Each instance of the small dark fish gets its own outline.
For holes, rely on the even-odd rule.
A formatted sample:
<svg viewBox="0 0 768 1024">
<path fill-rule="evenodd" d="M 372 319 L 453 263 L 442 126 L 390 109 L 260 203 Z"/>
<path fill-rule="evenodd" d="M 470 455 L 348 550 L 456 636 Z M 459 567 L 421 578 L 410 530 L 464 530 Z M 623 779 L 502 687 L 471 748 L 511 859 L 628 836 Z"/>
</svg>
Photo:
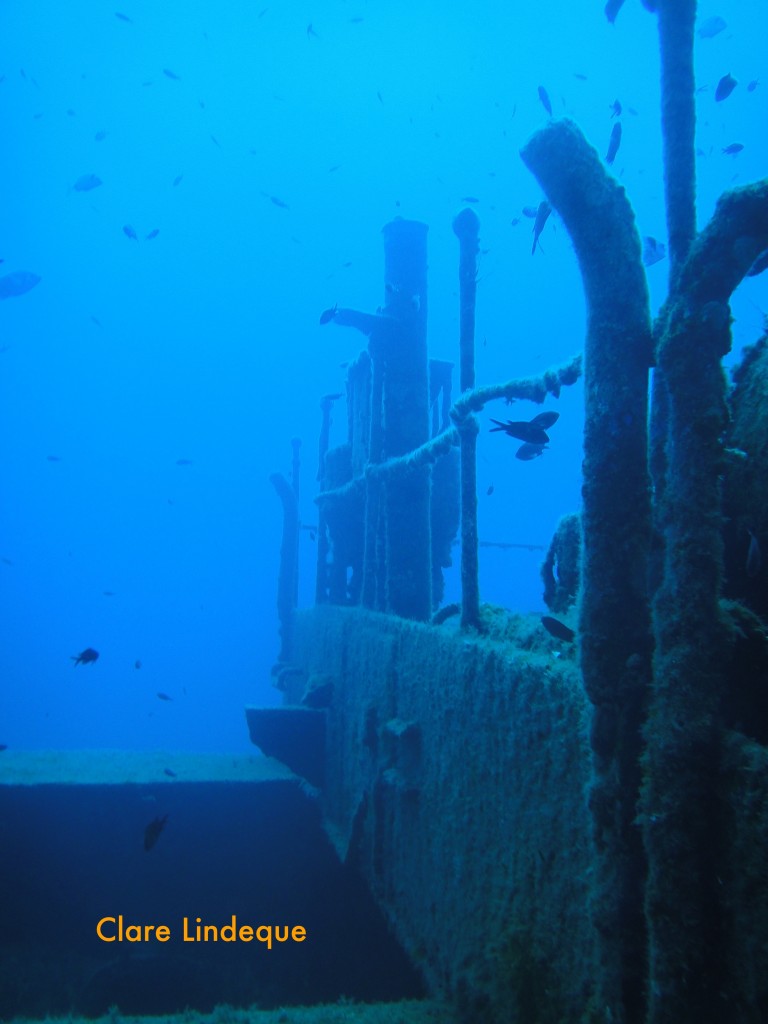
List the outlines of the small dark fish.
<svg viewBox="0 0 768 1024">
<path fill-rule="evenodd" d="M 503 431 L 509 436 L 537 446 L 549 443 L 549 438 L 544 429 L 536 424 L 525 421 L 508 421 L 505 423 L 492 419 L 491 422 L 497 425 L 490 429 L 490 432 L 494 432 Z"/>
<path fill-rule="evenodd" d="M 123 232 L 130 240 L 134 240 L 138 241 L 138 236 L 136 231 L 131 225 L 127 224 L 123 226 Z"/>
<path fill-rule="evenodd" d="M 210 136 L 211 140 L 217 147 L 221 148 L 221 145 L 217 138 L 212 134 Z"/>
<path fill-rule="evenodd" d="M 738 83 L 729 73 L 721 78 L 718 83 L 715 92 L 715 101 L 718 102 L 725 100 L 733 91 Z"/>
<path fill-rule="evenodd" d="M 530 420 L 530 425 L 538 427 L 545 430 L 554 425 L 559 418 L 560 414 L 555 411 L 546 411 L 537 415 Z"/>
<path fill-rule="evenodd" d="M 757 88 L 759 84 L 759 80 L 751 80 L 746 87 L 748 92 L 753 92 Z"/>
<path fill-rule="evenodd" d="M 61 461 L 61 457 L 57 455 L 52 455 L 52 454 L 46 456 L 47 461 L 52 462 L 57 462 Z"/>
<path fill-rule="evenodd" d="M 616 156 L 621 142 L 622 130 L 621 122 L 618 121 L 614 123 L 611 133 L 606 158 L 606 163 L 610 165 L 614 162 Z"/>
<path fill-rule="evenodd" d="M 530 219 L 536 218 L 537 214 L 537 207 L 527 206 L 522 208 L 522 212 L 524 216 Z"/>
<path fill-rule="evenodd" d="M 115 12 L 115 17 L 122 21 L 126 23 L 133 23 L 131 18 L 124 14 L 120 12 Z"/>
<path fill-rule="evenodd" d="M 157 817 L 146 826 L 144 834 L 144 848 L 147 853 L 155 846 L 168 820 L 168 813 L 161 818 Z"/>
<path fill-rule="evenodd" d="M 552 117 L 552 108 L 550 99 L 546 90 L 543 86 L 538 86 L 538 96 L 548 115 Z"/>
<path fill-rule="evenodd" d="M 177 773 L 171 769 L 166 767 L 163 771 L 165 775 L 171 778 L 175 778 L 177 777 Z"/>
<path fill-rule="evenodd" d="M 141 669 L 142 665 L 142 661 L 137 659 L 134 664 L 134 668 L 138 670 Z"/>
<path fill-rule="evenodd" d="M 735 155 L 739 153 L 744 150 L 744 145 L 740 143 L 732 143 L 722 149 L 722 153 L 726 155 Z"/>
<path fill-rule="evenodd" d="M 14 564 L 12 560 L 6 557 L 2 557 L 0 560 L 3 564 L 10 566 L 13 566 Z"/>
<path fill-rule="evenodd" d="M 308 38 L 320 38 L 318 34 L 314 29 L 312 23 L 309 23 L 307 27 L 306 32 Z"/>
<path fill-rule="evenodd" d="M 471 196 L 465 196 L 460 199 L 460 202 L 472 204 L 476 204 L 480 201 L 477 197 Z"/>
<path fill-rule="evenodd" d="M 573 77 L 578 80 L 581 81 L 587 81 L 588 79 L 587 75 L 586 75 L 582 73 L 573 73 Z"/>
<path fill-rule="evenodd" d="M 75 662 L 74 668 L 79 664 L 93 664 L 99 657 L 99 652 L 92 648 L 86 648 L 77 656 L 71 656 L 71 660 Z"/>
<path fill-rule="evenodd" d="M 492 483 L 487 489 L 486 494 L 487 496 L 491 496 L 494 492 L 494 486 Z"/>
<path fill-rule="evenodd" d="M 283 200 L 276 196 L 273 195 L 269 197 L 272 203 L 279 208 L 288 210 L 289 208 L 288 204 L 283 201 Z"/>
<path fill-rule="evenodd" d="M 535 254 L 536 248 L 539 243 L 539 238 L 550 215 L 552 210 L 551 206 L 547 200 L 542 200 L 537 208 L 535 220 L 533 228 L 533 234 L 532 255 Z"/>
<path fill-rule="evenodd" d="M 624 3 L 624 0 L 608 0 L 605 6 L 604 11 L 607 20 L 612 24 L 614 23 L 619 11 Z"/>
<path fill-rule="evenodd" d="M 105 590 L 102 592 L 104 597 L 105 596 L 110 597 L 116 596 L 116 593 L 110 590 Z"/>
<path fill-rule="evenodd" d="M 622 106 L 619 100 L 617 98 L 610 107 L 612 117 L 617 117 L 621 116 L 622 112 Z"/>
<path fill-rule="evenodd" d="M 768 249 L 764 249 L 758 256 L 748 271 L 746 276 L 757 276 L 768 268 Z"/>
<path fill-rule="evenodd" d="M 186 458 L 180 458 L 176 460 L 176 465 L 181 466 L 188 466 L 194 464 L 193 460 Z"/>
<path fill-rule="evenodd" d="M 94 137 L 94 141 L 99 142 L 103 141 L 107 136 L 108 132 L 104 130 L 100 130 L 95 133 Z"/>
<path fill-rule="evenodd" d="M 158 236 L 159 232 L 159 228 L 154 228 L 145 236 L 145 240 L 152 240 Z"/>
<path fill-rule="evenodd" d="M 705 39 L 713 38 L 725 29 L 728 26 L 722 17 L 716 15 L 707 19 L 701 23 L 697 31 L 700 38 Z"/>
<path fill-rule="evenodd" d="M 530 461 L 542 455 L 547 448 L 546 444 L 530 443 L 525 443 L 518 448 L 514 456 L 523 461 Z"/>
<path fill-rule="evenodd" d="M 319 325 L 324 325 L 332 321 L 335 317 L 338 310 L 338 304 L 335 304 L 334 307 L 327 309 L 320 314 Z"/>
<path fill-rule="evenodd" d="M 91 173 L 80 176 L 75 182 L 73 186 L 74 190 L 79 191 L 89 191 L 103 184 L 101 179 L 95 174 Z"/>
<path fill-rule="evenodd" d="M 17 271 L 0 277 L 0 300 L 12 297 L 21 296 L 36 286 L 42 279 L 39 275 L 28 271 Z"/>
<path fill-rule="evenodd" d="M 643 240 L 642 259 L 645 266 L 651 266 L 660 261 L 666 256 L 666 247 L 651 236 L 644 236 Z"/>
<path fill-rule="evenodd" d="M 515 226 L 520 223 L 520 219 L 519 217 L 515 217 L 510 221 L 510 225 L 514 227 Z"/>
<path fill-rule="evenodd" d="M 156 697 L 162 701 L 172 701 L 173 699 L 171 696 L 163 692 L 157 692 Z"/>
<path fill-rule="evenodd" d="M 179 185 L 183 178 L 183 174 L 178 174 L 174 179 L 172 183 L 173 186 L 175 187 Z"/>
<path fill-rule="evenodd" d="M 171 70 L 164 67 L 163 72 L 164 76 L 165 75 L 170 79 L 178 81 L 180 80 L 180 76 Z"/>
<path fill-rule="evenodd" d="M 752 530 L 748 530 L 750 541 L 746 562 L 746 572 L 748 577 L 753 578 L 759 575 L 762 565 L 761 549 L 756 535 Z"/>
<path fill-rule="evenodd" d="M 547 615 L 541 617 L 541 622 L 544 627 L 551 635 L 560 640 L 567 642 L 573 642 L 576 636 L 575 632 L 559 620 Z"/>
</svg>

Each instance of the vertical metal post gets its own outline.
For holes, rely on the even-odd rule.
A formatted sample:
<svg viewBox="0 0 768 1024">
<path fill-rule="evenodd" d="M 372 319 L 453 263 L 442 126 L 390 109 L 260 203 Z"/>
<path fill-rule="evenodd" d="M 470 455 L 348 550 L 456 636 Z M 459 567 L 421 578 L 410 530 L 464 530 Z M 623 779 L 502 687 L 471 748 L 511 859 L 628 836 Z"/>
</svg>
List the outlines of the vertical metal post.
<svg viewBox="0 0 768 1024">
<path fill-rule="evenodd" d="M 460 440 L 461 520 L 461 544 L 462 626 L 478 628 L 480 623 L 479 610 L 478 550 L 476 457 L 478 426 L 475 417 L 470 415 L 457 424 Z M 460 389 L 462 393 L 475 386 L 474 348 L 477 265 L 479 220 L 471 209 L 466 208 L 454 218 L 453 229 L 460 242 Z"/>
</svg>

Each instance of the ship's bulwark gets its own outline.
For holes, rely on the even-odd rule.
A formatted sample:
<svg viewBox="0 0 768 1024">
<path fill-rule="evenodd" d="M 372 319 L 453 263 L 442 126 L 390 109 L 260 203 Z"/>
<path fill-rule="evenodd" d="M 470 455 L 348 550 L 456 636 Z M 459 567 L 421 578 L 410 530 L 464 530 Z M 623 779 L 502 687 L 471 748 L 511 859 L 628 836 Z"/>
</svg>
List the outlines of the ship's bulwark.
<svg viewBox="0 0 768 1024">
<path fill-rule="evenodd" d="M 432 990 L 452 996 L 472 1022 L 512 1020 L 583 1021 L 596 975 L 596 943 L 591 921 L 592 826 L 586 796 L 591 760 L 588 736 L 589 709 L 570 650 L 561 652 L 533 618 L 517 617 L 516 646 L 355 609 L 321 606 L 296 616 L 296 660 L 311 674 L 325 673 L 334 679 L 334 698 L 328 711 L 326 773 L 323 806 L 326 828 L 340 856 L 360 871 Z M 288 703 L 299 703 L 307 680 L 295 674 L 289 683 Z"/>
</svg>

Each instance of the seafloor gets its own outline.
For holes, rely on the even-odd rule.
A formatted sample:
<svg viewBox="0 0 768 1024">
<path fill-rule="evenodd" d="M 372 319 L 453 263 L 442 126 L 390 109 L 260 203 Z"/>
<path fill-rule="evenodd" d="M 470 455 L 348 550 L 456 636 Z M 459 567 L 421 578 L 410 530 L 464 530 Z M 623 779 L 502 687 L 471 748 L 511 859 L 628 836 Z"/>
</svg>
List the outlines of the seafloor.
<svg viewBox="0 0 768 1024">
<path fill-rule="evenodd" d="M 116 1011 L 99 1018 L 85 1018 L 74 1016 L 59 1018 L 46 1018 L 45 1024 L 145 1024 L 149 1019 L 154 1024 L 350 1024 L 355 1021 L 361 1024 L 455 1024 L 457 1017 L 448 1005 L 431 1001 L 407 1001 L 395 1003 L 364 1004 L 341 1000 L 338 1004 L 270 1010 L 236 1009 L 225 1006 L 219 1007 L 209 1014 L 201 1014 L 188 1010 L 181 1014 L 148 1018 L 137 1016 L 122 1016 Z M 10 1024 L 34 1024 L 25 1018 L 17 1018 Z"/>
</svg>

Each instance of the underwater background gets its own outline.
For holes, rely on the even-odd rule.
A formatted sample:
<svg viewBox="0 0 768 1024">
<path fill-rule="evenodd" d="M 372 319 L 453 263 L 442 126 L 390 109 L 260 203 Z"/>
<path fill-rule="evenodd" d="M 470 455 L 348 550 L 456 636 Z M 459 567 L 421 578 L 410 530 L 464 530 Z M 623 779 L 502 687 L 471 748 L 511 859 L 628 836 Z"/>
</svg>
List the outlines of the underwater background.
<svg viewBox="0 0 768 1024">
<path fill-rule="evenodd" d="M 321 312 L 338 304 L 373 312 L 383 301 L 381 226 L 398 215 L 429 224 L 429 350 L 432 357 L 457 361 L 458 325 L 456 211 L 470 204 L 480 217 L 481 260 L 477 312 L 477 383 L 538 374 L 580 351 L 585 331 L 582 286 L 569 237 L 553 214 L 532 256 L 530 209 L 543 198 L 517 151 L 547 116 L 538 88 L 545 89 L 555 116 L 569 115 L 603 155 L 621 104 L 622 141 L 612 169 L 628 191 L 641 234 L 665 244 L 656 24 L 637 0 L 627 0 L 612 26 L 599 3 L 441 5 L 421 2 L 256 3 L 38 3 L 0 2 L 0 115 L 4 136 L 0 176 L 0 278 L 23 271 L 40 279 L 22 295 L 6 287 L 0 307 L 0 742 L 14 749 L 251 750 L 242 707 L 280 702 L 269 677 L 278 646 L 275 598 L 281 514 L 268 474 L 290 470 L 292 436 L 302 438 L 302 521 L 314 524 L 320 396 L 344 390 L 345 367 L 363 346 L 355 335 L 318 322 Z M 580 507 L 582 391 L 579 383 L 545 406 L 561 412 L 548 452 L 531 462 L 516 461 L 510 439 L 487 432 L 491 415 L 507 418 L 503 403 L 483 414 L 478 454 L 480 538 L 534 546 L 534 550 L 481 548 L 481 597 L 518 610 L 543 610 L 539 561 L 560 516 Z M 724 6 L 701 4 L 696 42 L 698 221 L 705 224 L 723 190 L 758 178 L 766 168 L 768 6 L 746 0 Z M 734 297 L 734 357 L 760 334 L 768 299 L 765 274 L 744 280 Z M 315 549 L 310 529 L 301 534 L 300 605 L 313 600 Z M 668 260 L 647 267 L 654 313 L 665 297 Z M 728 97 L 716 101 L 715 86 L 728 74 L 739 83 Z M 91 647 L 99 661 L 74 667 L 71 657 Z M 332 444 L 342 440 L 345 416 L 339 403 Z M 459 584 L 449 578 L 446 600 L 456 599 Z"/>
</svg>

